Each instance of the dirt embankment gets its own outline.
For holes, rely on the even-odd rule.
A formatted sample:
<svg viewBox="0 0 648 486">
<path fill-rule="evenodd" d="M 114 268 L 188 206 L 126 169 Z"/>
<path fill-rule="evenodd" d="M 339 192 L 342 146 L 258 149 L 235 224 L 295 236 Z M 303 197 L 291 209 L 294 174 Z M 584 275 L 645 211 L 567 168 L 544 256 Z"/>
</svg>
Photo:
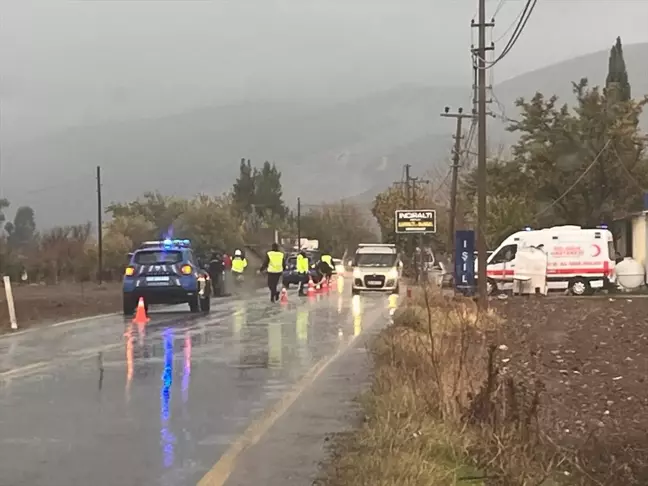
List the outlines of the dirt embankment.
<svg viewBox="0 0 648 486">
<path fill-rule="evenodd" d="M 380 335 L 371 348 L 375 373 L 371 390 L 363 396 L 364 422 L 356 429 L 334 441 L 331 459 L 323 468 L 321 485 L 496 485 L 645 486 L 648 482 L 648 389 L 645 385 L 645 373 L 648 368 L 648 299 L 519 298 L 492 302 L 490 314 L 477 313 L 473 303 L 420 292 L 394 316 L 394 324 Z"/>
<path fill-rule="evenodd" d="M 648 298 L 616 299 L 600 298 L 582 299 L 581 298 L 509 300 L 495 303 L 494 307 L 506 320 L 502 340 L 508 350 L 501 352 L 500 360 L 507 360 L 507 371 L 517 380 L 538 380 L 543 386 L 540 419 L 547 438 L 567 455 L 566 470 L 584 484 L 629 485 L 648 485 L 648 388 L 646 381 L 648 360 Z"/>
</svg>

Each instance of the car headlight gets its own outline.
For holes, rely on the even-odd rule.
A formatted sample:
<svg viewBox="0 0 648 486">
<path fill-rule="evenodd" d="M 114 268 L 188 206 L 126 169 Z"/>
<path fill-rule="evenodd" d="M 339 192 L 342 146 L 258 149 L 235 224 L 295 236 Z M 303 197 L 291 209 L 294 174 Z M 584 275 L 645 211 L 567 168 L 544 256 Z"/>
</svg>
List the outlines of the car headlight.
<svg viewBox="0 0 648 486">
<path fill-rule="evenodd" d="M 361 271 L 357 268 L 353 270 L 353 278 L 361 278 L 362 276 Z"/>
</svg>

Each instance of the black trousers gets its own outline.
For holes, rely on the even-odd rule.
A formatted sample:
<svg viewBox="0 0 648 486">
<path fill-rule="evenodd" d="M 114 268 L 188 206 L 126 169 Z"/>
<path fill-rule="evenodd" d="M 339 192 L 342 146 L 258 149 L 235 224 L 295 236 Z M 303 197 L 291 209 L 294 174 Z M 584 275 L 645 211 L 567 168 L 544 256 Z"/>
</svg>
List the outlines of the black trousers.
<svg viewBox="0 0 648 486">
<path fill-rule="evenodd" d="M 280 295 L 280 291 L 277 288 L 280 280 L 282 276 L 282 273 L 267 273 L 267 282 L 270 293 L 271 301 L 273 302 L 279 299 Z"/>
<path fill-rule="evenodd" d="M 305 273 L 303 274 L 299 274 L 299 294 L 304 296 L 305 292 L 305 287 L 308 282 L 308 275 L 309 274 Z"/>
</svg>

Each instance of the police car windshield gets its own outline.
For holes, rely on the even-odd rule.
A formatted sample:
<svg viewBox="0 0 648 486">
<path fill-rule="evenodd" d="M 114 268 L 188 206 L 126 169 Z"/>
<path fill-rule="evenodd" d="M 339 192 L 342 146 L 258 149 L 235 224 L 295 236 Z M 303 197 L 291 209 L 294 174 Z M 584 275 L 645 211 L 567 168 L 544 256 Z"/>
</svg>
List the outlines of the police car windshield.
<svg viewBox="0 0 648 486">
<path fill-rule="evenodd" d="M 156 250 L 151 250 L 139 251 L 135 253 L 134 260 L 136 264 L 146 265 L 175 264 L 182 261 L 182 254 L 180 251 L 170 250 L 170 251 L 158 249 Z"/>
<path fill-rule="evenodd" d="M 364 253 L 366 254 L 357 254 L 355 266 L 376 267 L 393 267 L 396 262 L 396 254 L 382 254 L 378 253 L 374 254 Z"/>
</svg>

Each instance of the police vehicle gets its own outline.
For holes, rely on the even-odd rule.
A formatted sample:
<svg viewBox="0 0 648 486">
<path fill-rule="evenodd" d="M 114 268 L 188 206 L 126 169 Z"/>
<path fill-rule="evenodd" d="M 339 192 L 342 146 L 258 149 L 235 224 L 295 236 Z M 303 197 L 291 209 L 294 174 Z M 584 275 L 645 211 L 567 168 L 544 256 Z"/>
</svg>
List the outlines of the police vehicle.
<svg viewBox="0 0 648 486">
<path fill-rule="evenodd" d="M 188 303 L 191 312 L 210 312 L 211 283 L 208 273 L 199 267 L 198 262 L 191 248 L 191 242 L 187 240 L 167 240 L 145 242 L 135 251 L 130 256 L 129 263 L 125 270 L 123 281 L 123 315 L 133 315 L 140 297 L 144 298 L 145 305 L 154 304 L 175 304 Z"/>
</svg>

